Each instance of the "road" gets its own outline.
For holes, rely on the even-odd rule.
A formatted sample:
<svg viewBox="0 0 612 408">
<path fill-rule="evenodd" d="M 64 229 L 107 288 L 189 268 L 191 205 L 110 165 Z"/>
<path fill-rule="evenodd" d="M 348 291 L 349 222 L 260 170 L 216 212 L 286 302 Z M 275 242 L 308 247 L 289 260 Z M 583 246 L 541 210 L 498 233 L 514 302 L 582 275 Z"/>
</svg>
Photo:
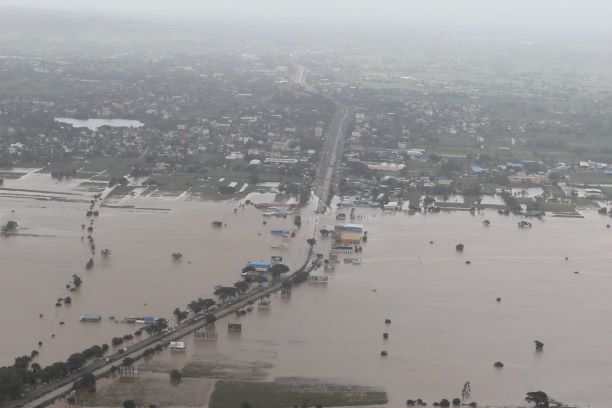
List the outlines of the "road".
<svg viewBox="0 0 612 408">
<path fill-rule="evenodd" d="M 331 100 L 336 106 L 336 110 L 326 134 L 316 178 L 314 185 L 314 193 L 319 198 L 319 202 L 317 212 L 323 214 L 326 210 L 330 194 L 333 194 L 331 187 L 337 172 L 338 165 L 341 160 L 344 135 L 346 134 L 349 122 L 350 110 L 345 106 L 339 102 L 322 94 L 306 82 L 306 70 L 303 65 L 298 65 L 295 72 L 292 77 L 293 82 L 308 92 L 317 93 Z"/>
<path fill-rule="evenodd" d="M 330 194 L 333 194 L 331 188 L 338 165 L 342 157 L 342 148 L 344 136 L 346 133 L 349 121 L 349 108 L 335 101 L 337 108 L 336 112 L 326 133 L 326 137 L 323 148 L 314 188 L 315 194 L 319 199 L 318 213 L 325 213 Z"/>
<path fill-rule="evenodd" d="M 327 205 L 330 195 L 333 194 L 332 187 L 334 177 L 337 173 L 338 165 L 341 160 L 344 136 L 346 134 L 349 122 L 350 110 L 345 106 L 339 102 L 319 92 L 312 86 L 307 83 L 307 75 L 305 67 L 298 64 L 292 78 L 293 83 L 308 92 L 312 93 L 316 93 L 331 100 L 336 106 L 336 110 L 326 134 L 316 178 L 313 186 L 315 195 L 319 198 L 317 213 L 324 213 L 327 209 Z"/>
<path fill-rule="evenodd" d="M 192 318 L 181 323 L 171 333 L 163 333 L 151 336 L 128 347 L 126 351 L 113 354 L 106 359 L 93 362 L 77 372 L 55 383 L 39 387 L 26 395 L 23 399 L 7 404 L 7 408 L 23 407 L 28 408 L 36 408 L 45 406 L 62 397 L 71 391 L 73 383 L 87 373 L 93 373 L 97 378 L 105 376 L 116 367 L 120 365 L 122 360 L 128 357 L 136 360 L 142 357 L 146 349 L 160 346 L 165 347 L 169 342 L 178 340 L 204 327 L 206 323 L 203 318 L 197 319 Z M 343 138 L 346 133 L 349 121 L 350 110 L 345 106 L 334 100 L 337 108 L 327 132 L 314 186 L 315 195 L 319 198 L 317 213 L 322 213 L 326 211 L 332 184 L 342 153 Z M 214 312 L 216 319 L 220 319 L 246 306 L 246 305 L 281 289 L 281 282 L 266 288 L 259 288 L 231 302 L 224 304 Z M 300 66 L 293 80 L 308 91 L 315 92 L 305 81 L 306 75 L 304 67 Z M 314 249 L 310 247 L 305 263 L 292 274 L 305 270 L 310 271 L 316 266 L 309 264 Z M 317 215 L 313 235 L 313 239 L 316 234 Z"/>
<path fill-rule="evenodd" d="M 114 367 L 118 367 L 125 358 L 129 357 L 136 360 L 142 357 L 146 349 L 159 346 L 166 347 L 169 342 L 178 340 L 200 329 L 206 325 L 204 318 L 191 318 L 177 326 L 174 331 L 155 335 L 129 346 L 125 352 L 118 352 L 108 357 L 108 361 L 104 359 L 96 361 L 62 380 L 49 385 L 37 388 L 21 400 L 14 401 L 6 407 L 15 407 L 36 408 L 45 406 L 66 395 L 71 391 L 73 383 L 87 373 L 92 373 L 98 378 L 105 376 L 112 371 Z M 216 310 L 214 314 L 217 320 L 227 316 L 245 307 L 250 303 L 254 302 L 281 289 L 282 283 L 276 283 L 267 288 L 258 288 L 237 299 L 226 303 Z M 291 276 L 304 270 L 308 272 L 315 268 L 315 262 L 310 263 L 313 251 L 311 246 L 305 263 L 300 268 L 293 272 Z"/>
</svg>

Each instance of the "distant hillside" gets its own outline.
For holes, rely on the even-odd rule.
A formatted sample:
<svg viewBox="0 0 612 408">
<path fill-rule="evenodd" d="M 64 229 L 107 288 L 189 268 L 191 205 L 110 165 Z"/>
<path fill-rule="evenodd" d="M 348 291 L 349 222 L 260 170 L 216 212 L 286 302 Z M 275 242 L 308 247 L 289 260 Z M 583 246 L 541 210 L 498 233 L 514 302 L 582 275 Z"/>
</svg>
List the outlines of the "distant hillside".
<svg viewBox="0 0 612 408">
<path fill-rule="evenodd" d="M 80 13 L 29 9 L 13 7 L 0 7 L 0 53 L 13 55 L 34 51 L 43 53 L 48 52 L 67 51 L 88 48 L 92 51 L 100 50 L 128 51 L 134 49 L 161 49 L 165 48 L 186 49 L 203 44 L 202 36 L 193 31 L 188 31 L 181 27 L 147 22 Z"/>
</svg>

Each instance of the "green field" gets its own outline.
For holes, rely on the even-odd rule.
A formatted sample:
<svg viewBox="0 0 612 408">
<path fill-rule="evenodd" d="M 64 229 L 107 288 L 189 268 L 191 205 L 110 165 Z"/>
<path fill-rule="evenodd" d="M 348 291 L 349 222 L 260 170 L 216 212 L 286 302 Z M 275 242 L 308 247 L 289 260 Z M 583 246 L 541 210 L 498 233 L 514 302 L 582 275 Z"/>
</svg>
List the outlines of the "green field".
<svg viewBox="0 0 612 408">
<path fill-rule="evenodd" d="M 131 169 L 142 163 L 137 159 L 128 159 L 108 157 L 101 157 L 85 160 L 79 160 L 54 163 L 44 167 L 43 172 L 69 172 L 76 171 L 76 177 L 85 179 L 92 178 L 102 181 L 109 181 L 107 180 L 101 180 L 97 177 L 101 172 L 106 178 L 123 176 L 129 174 Z"/>
<path fill-rule="evenodd" d="M 210 408 L 239 408 L 242 402 L 247 402 L 254 408 L 285 408 L 295 406 L 300 406 L 305 402 L 309 407 L 321 403 L 324 407 L 337 406 L 357 406 L 386 404 L 388 400 L 386 392 L 369 387 L 354 386 L 329 383 L 305 378 L 280 378 L 272 382 L 253 382 L 221 381 L 217 382 L 209 404 Z"/>
</svg>

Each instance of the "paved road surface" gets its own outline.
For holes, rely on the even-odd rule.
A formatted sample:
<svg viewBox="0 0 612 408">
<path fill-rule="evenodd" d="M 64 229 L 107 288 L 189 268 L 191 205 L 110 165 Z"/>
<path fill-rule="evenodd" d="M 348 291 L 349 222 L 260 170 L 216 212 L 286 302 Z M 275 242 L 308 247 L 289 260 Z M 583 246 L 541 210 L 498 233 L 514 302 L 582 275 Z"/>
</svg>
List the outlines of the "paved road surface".
<svg viewBox="0 0 612 408">
<path fill-rule="evenodd" d="M 332 182 L 339 163 L 342 157 L 342 151 L 343 139 L 348 127 L 349 119 L 349 108 L 336 102 L 337 110 L 328 129 L 318 170 L 314 188 L 315 194 L 319 199 L 319 205 L 318 212 L 323 213 L 327 208 L 327 204 L 331 191 Z"/>
</svg>

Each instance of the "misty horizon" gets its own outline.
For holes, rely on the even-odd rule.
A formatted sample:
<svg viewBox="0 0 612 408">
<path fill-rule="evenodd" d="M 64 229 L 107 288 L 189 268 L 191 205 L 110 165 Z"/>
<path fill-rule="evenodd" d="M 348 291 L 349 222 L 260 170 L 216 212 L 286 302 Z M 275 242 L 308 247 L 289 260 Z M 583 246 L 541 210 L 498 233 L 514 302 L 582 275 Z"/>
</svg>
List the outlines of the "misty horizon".
<svg viewBox="0 0 612 408">
<path fill-rule="evenodd" d="M 277 0 L 264 0 L 256 1 L 232 0 L 223 2 L 186 0 L 169 2 L 161 0 L 143 1 L 137 0 L 125 1 L 113 0 L 101 2 L 89 2 L 65 0 L 51 2 L 39 0 L 0 0 L 0 7 L 5 6 L 47 10 L 73 11 L 117 17 L 186 22 L 226 22 L 240 24 L 244 23 L 277 26 L 302 26 L 308 28 L 339 28 L 347 30 L 362 31 L 381 29 L 419 29 L 442 30 L 457 29 L 476 32 L 502 31 L 531 32 L 539 34 L 550 34 L 563 33 L 567 35 L 589 33 L 609 33 L 612 26 L 612 3 L 600 0 L 574 1 L 501 1 L 467 0 L 462 1 L 440 0 L 429 1 L 413 0 L 384 0 L 373 3 L 366 0 L 345 0 L 300 2 Z"/>
</svg>

